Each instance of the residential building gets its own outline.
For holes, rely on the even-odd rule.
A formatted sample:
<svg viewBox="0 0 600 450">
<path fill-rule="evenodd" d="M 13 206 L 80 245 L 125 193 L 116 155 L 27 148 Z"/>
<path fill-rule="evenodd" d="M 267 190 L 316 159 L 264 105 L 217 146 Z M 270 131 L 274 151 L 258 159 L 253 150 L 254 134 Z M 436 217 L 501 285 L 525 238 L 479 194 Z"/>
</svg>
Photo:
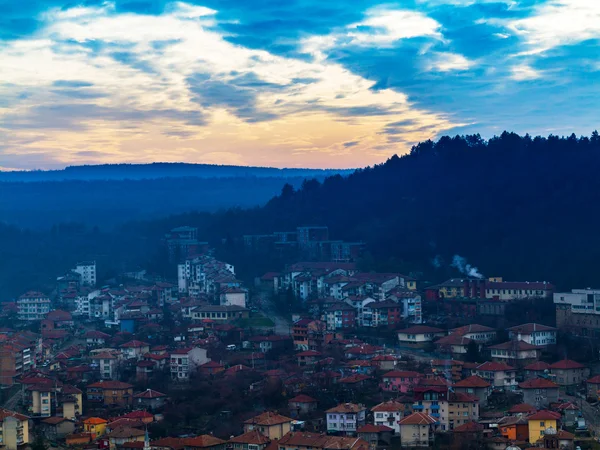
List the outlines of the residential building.
<svg viewBox="0 0 600 450">
<path fill-rule="evenodd" d="M 240 319 L 249 318 L 249 310 L 243 307 L 236 305 L 232 305 L 228 306 L 224 305 L 210 305 L 208 306 L 202 306 L 194 308 L 191 312 L 192 314 L 192 320 L 196 321 L 201 320 L 209 319 L 216 322 L 231 322 Z"/>
<path fill-rule="evenodd" d="M 313 365 L 323 356 L 320 352 L 312 350 L 309 350 L 297 353 L 296 356 L 297 362 L 299 366 L 306 366 Z"/>
<path fill-rule="evenodd" d="M 84 338 L 86 339 L 86 343 L 88 347 L 104 346 L 111 336 L 105 333 L 95 330 L 90 330 L 85 333 Z"/>
<path fill-rule="evenodd" d="M 290 432 L 278 441 L 279 450 L 369 450 L 369 444 L 361 438 L 340 436 L 331 436 L 319 433 L 303 432 Z"/>
<path fill-rule="evenodd" d="M 227 442 L 211 435 L 202 435 L 194 437 L 190 438 L 186 438 L 183 440 L 184 446 L 184 450 L 225 450 Z"/>
<path fill-rule="evenodd" d="M 183 262 L 178 265 L 178 289 L 181 294 L 187 294 L 191 297 L 195 298 L 204 295 L 216 300 L 220 300 L 220 294 L 224 289 L 231 288 L 241 288 L 242 284 L 235 276 L 234 266 L 230 264 L 220 261 L 209 255 L 205 254 L 197 257 L 188 258 Z"/>
<path fill-rule="evenodd" d="M 479 400 L 477 396 L 464 393 L 450 392 L 448 395 L 448 430 L 452 430 L 456 428 L 472 422 L 478 422 L 479 418 Z"/>
<path fill-rule="evenodd" d="M 306 318 L 303 318 L 293 323 L 292 328 L 292 334 L 295 350 L 311 350 L 316 351 L 320 350 L 323 344 L 324 336 L 327 330 L 327 324 L 323 321 Z"/>
<path fill-rule="evenodd" d="M 438 285 L 432 286 L 426 289 L 426 296 L 427 300 L 436 300 L 454 298 L 469 298 L 495 300 L 505 302 L 529 298 L 551 298 L 555 287 L 551 283 L 545 282 L 514 282 L 504 281 L 499 277 L 494 277 L 487 280 L 483 279 L 451 279 Z"/>
<path fill-rule="evenodd" d="M 244 422 L 244 432 L 247 432 L 257 430 L 262 434 L 271 440 L 280 439 L 291 430 L 291 425 L 293 419 L 273 412 L 267 411 Z"/>
<path fill-rule="evenodd" d="M 186 226 L 180 226 L 182 227 L 173 228 L 170 232 L 165 234 L 165 240 L 168 256 L 169 263 L 177 263 L 191 255 L 204 251 L 208 249 L 208 242 L 200 242 L 198 239 L 198 228 Z"/>
<path fill-rule="evenodd" d="M 596 375 L 586 381 L 586 389 L 587 397 L 596 400 L 600 399 L 600 375 Z"/>
<path fill-rule="evenodd" d="M 233 450 L 264 450 L 271 441 L 268 437 L 264 436 L 259 430 L 251 430 L 239 436 L 231 438 L 228 442 L 232 449 Z"/>
<path fill-rule="evenodd" d="M 346 303 L 342 302 L 340 304 L 329 307 L 325 314 L 328 331 L 334 331 L 342 329 L 350 329 L 355 327 L 356 323 L 356 312 L 355 308 Z"/>
<path fill-rule="evenodd" d="M 508 329 L 510 339 L 519 341 L 523 341 L 530 345 L 541 346 L 543 347 L 556 344 L 557 329 L 556 328 L 534 323 L 528 323 L 520 325 Z"/>
<path fill-rule="evenodd" d="M 498 430 L 504 438 L 512 442 L 517 441 L 525 442 L 529 441 L 529 424 L 527 416 L 529 414 L 517 414 L 519 415 L 505 416 L 498 421 Z M 533 413 L 537 412 L 534 409 Z"/>
<path fill-rule="evenodd" d="M 144 391 L 134 395 L 134 405 L 137 407 L 153 411 L 157 410 L 163 407 L 167 396 L 160 392 L 151 389 L 147 389 Z"/>
<path fill-rule="evenodd" d="M 478 343 L 485 343 L 495 340 L 497 335 L 496 330 L 490 327 L 485 326 L 477 324 L 470 324 L 449 330 L 449 335 L 457 335 L 465 337 L 470 339 Z"/>
<path fill-rule="evenodd" d="M 229 306 L 234 305 L 246 308 L 247 301 L 248 297 L 248 290 L 240 287 L 226 287 L 221 290 L 220 295 L 220 304 L 222 305 Z"/>
<path fill-rule="evenodd" d="M 424 346 L 438 338 L 445 336 L 446 332 L 442 329 L 423 325 L 417 325 L 415 326 L 404 329 L 398 331 L 398 338 L 400 345 L 417 346 L 415 347 Z"/>
<path fill-rule="evenodd" d="M 373 414 L 374 425 L 379 426 L 386 426 L 391 428 L 397 436 L 400 434 L 400 428 L 399 421 L 405 416 L 405 412 L 411 411 L 404 405 L 406 404 L 391 400 L 379 404 L 370 409 Z"/>
<path fill-rule="evenodd" d="M 327 409 L 326 414 L 327 428 L 328 432 L 335 432 L 343 435 L 356 436 L 357 429 L 366 424 L 366 408 L 362 405 L 350 403 L 343 403 L 333 408 Z"/>
<path fill-rule="evenodd" d="M 108 423 L 106 419 L 98 417 L 90 417 L 83 420 L 83 428 L 84 432 L 91 434 L 94 439 L 99 436 L 101 436 L 105 434 Z"/>
<path fill-rule="evenodd" d="M 600 337 L 600 289 L 574 289 L 570 292 L 558 293 L 554 294 L 554 302 L 556 309 L 556 323 L 558 328 L 568 331 L 580 336 Z"/>
<path fill-rule="evenodd" d="M 493 389 L 515 390 L 517 386 L 516 375 L 517 370 L 513 367 L 501 362 L 486 362 L 476 367 L 476 374 L 491 384 Z"/>
<path fill-rule="evenodd" d="M 402 419 L 399 424 L 400 428 L 400 439 L 402 447 L 432 447 L 434 440 L 434 433 L 436 429 L 437 420 L 429 415 L 420 412 L 416 412 Z"/>
<path fill-rule="evenodd" d="M 148 343 L 137 340 L 133 340 L 120 345 L 123 355 L 127 359 L 136 359 L 138 360 L 142 358 L 142 356 L 149 352 L 150 346 Z"/>
<path fill-rule="evenodd" d="M 523 391 L 523 401 L 528 404 L 535 406 L 538 409 L 548 408 L 553 403 L 557 403 L 559 398 L 559 385 L 550 380 L 543 378 L 539 378 L 535 379 L 529 379 L 519 384 L 519 388 Z"/>
<path fill-rule="evenodd" d="M 6 450 L 16 450 L 31 442 L 29 431 L 29 417 L 7 409 L 0 408 L 0 446 Z"/>
<path fill-rule="evenodd" d="M 295 418 L 302 417 L 311 414 L 317 410 L 318 402 L 317 400 L 305 394 L 301 394 L 294 397 L 288 401 L 288 406 L 291 416 Z"/>
<path fill-rule="evenodd" d="M 539 439 L 543 439 L 547 430 L 552 429 L 555 433 L 558 429 L 558 422 L 561 416 L 561 414 L 546 410 L 541 410 L 534 414 L 527 417 L 529 433 L 529 442 L 532 444 L 536 444 Z"/>
<path fill-rule="evenodd" d="M 393 301 L 398 304 L 401 318 L 408 323 L 418 324 L 422 324 L 422 300 L 420 295 L 412 288 L 409 286 L 416 286 L 416 281 L 405 278 L 406 288 L 396 288 L 391 290 L 387 295 L 386 299 Z"/>
<path fill-rule="evenodd" d="M 106 406 L 112 406 L 127 407 L 133 405 L 133 385 L 119 381 L 104 380 L 88 385 L 86 389 L 88 401 L 92 403 L 98 403 L 103 404 Z"/>
<path fill-rule="evenodd" d="M 423 375 L 420 373 L 412 371 L 406 371 L 394 370 L 384 374 L 380 386 L 384 391 L 406 393 L 412 391 L 413 387 L 418 384 Z"/>
<path fill-rule="evenodd" d="M 357 430 L 358 437 L 366 441 L 369 445 L 369 450 L 376 450 L 380 444 L 390 445 L 394 433 L 393 429 L 384 425 L 378 425 L 368 424 L 364 425 Z"/>
<path fill-rule="evenodd" d="M 88 286 L 95 287 L 97 282 L 96 271 L 96 261 L 84 261 L 82 262 L 78 262 L 73 270 L 73 271 L 81 276 L 81 286 Z"/>
<path fill-rule="evenodd" d="M 99 372 L 100 378 L 104 380 L 114 380 L 118 379 L 118 359 L 116 355 L 107 351 L 91 356 L 91 361 L 92 359 L 94 365 L 97 365 Z"/>
<path fill-rule="evenodd" d="M 523 367 L 523 370 L 525 379 L 533 379 L 541 377 L 547 377 L 550 372 L 550 364 L 543 361 L 537 361 Z"/>
<path fill-rule="evenodd" d="M 491 391 L 492 387 L 491 383 L 477 375 L 473 375 L 465 379 L 457 382 L 453 385 L 455 393 L 464 393 L 476 397 L 479 401 L 479 405 L 487 405 L 487 399 Z"/>
<path fill-rule="evenodd" d="M 259 350 L 263 353 L 267 353 L 272 350 L 283 350 L 287 348 L 291 348 L 292 342 L 289 336 L 285 336 L 281 335 L 272 334 L 270 335 L 254 336 L 249 338 L 249 342 L 251 342 L 254 348 Z"/>
<path fill-rule="evenodd" d="M 472 339 L 458 334 L 450 334 L 439 339 L 434 343 L 439 353 L 451 355 L 452 359 L 461 360 L 465 358 L 468 352 L 469 346 L 474 344 L 478 350 L 481 345 Z"/>
<path fill-rule="evenodd" d="M 590 370 L 584 365 L 571 360 L 564 359 L 550 365 L 550 370 L 555 379 L 556 383 L 561 386 L 569 386 L 578 385 L 584 382 L 589 376 Z"/>
<path fill-rule="evenodd" d="M 18 315 L 19 320 L 28 321 L 42 321 L 50 311 L 51 307 L 51 301 L 45 294 L 34 291 L 30 291 L 25 294 L 21 295 L 17 301 Z"/>
<path fill-rule="evenodd" d="M 42 420 L 39 424 L 39 429 L 45 438 L 49 440 L 55 440 L 63 438 L 67 435 L 73 433 L 75 430 L 75 421 L 63 417 L 53 416 Z"/>
<path fill-rule="evenodd" d="M 514 340 L 487 347 L 491 353 L 492 361 L 499 362 L 504 362 L 519 367 L 523 367 L 538 360 L 541 355 L 541 347 L 526 342 L 521 340 Z"/>
<path fill-rule="evenodd" d="M 447 431 L 449 426 L 449 416 L 448 399 L 449 391 L 447 386 L 418 386 L 414 388 L 414 398 L 415 402 L 412 407 L 413 411 L 421 412 L 434 418 L 438 423 L 440 431 Z"/>
<path fill-rule="evenodd" d="M 106 436 L 108 440 L 110 450 L 114 450 L 121 447 L 124 443 L 138 442 L 142 442 L 145 440 L 147 432 L 141 429 L 135 428 L 125 427 L 117 428 L 109 432 Z"/>
<path fill-rule="evenodd" d="M 189 380 L 191 374 L 195 372 L 199 366 L 210 361 L 210 358 L 207 357 L 207 353 L 205 349 L 197 347 L 180 349 L 171 352 L 170 364 L 171 378 L 176 381 L 185 381 Z"/>
</svg>

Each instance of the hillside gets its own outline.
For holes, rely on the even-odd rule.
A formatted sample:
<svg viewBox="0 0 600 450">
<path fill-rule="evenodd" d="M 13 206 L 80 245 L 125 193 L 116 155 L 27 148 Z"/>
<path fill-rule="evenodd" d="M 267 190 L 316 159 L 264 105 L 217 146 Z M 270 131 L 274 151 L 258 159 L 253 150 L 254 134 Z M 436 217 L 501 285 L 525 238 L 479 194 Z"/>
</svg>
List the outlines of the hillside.
<svg viewBox="0 0 600 450">
<path fill-rule="evenodd" d="M 595 132 L 591 138 L 523 137 L 507 132 L 486 142 L 478 136 L 444 137 L 437 142 L 428 141 L 415 146 L 410 154 L 403 157 L 394 156 L 384 164 L 359 171 L 346 178 L 336 176 L 328 178 L 322 183 L 316 181 L 306 182 L 297 192 L 288 187 L 261 209 L 217 215 L 210 220 L 195 220 L 193 215 L 147 225 L 151 228 L 166 227 L 182 221 L 199 227 L 207 238 L 286 230 L 302 224 L 326 224 L 335 238 L 367 241 L 370 250 L 362 265 L 383 270 L 420 271 L 430 280 L 458 274 L 450 265 L 454 254 L 464 256 L 485 275 L 503 276 L 507 279 L 552 280 L 562 288 L 600 284 L 597 266 L 600 256 L 600 234 L 596 231 L 600 213 L 595 208 L 600 190 L 600 139 Z M 239 248 L 228 253 L 235 258 Z"/>
</svg>

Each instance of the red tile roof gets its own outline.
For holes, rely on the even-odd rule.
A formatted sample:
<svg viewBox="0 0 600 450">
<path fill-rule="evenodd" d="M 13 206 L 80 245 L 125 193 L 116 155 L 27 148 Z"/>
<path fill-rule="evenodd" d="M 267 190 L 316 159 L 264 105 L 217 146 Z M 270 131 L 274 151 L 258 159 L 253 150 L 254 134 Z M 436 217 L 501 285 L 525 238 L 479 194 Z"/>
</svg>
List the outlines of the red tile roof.
<svg viewBox="0 0 600 450">
<path fill-rule="evenodd" d="M 433 418 L 427 414 L 422 413 L 416 412 L 400 420 L 399 423 L 401 425 L 428 425 L 436 423 L 436 419 Z"/>
<path fill-rule="evenodd" d="M 508 412 L 512 414 L 537 412 L 537 410 L 535 407 L 529 404 L 525 403 L 521 403 L 521 404 L 516 405 L 509 409 Z"/>
<path fill-rule="evenodd" d="M 594 384 L 600 384 L 600 375 L 597 375 L 587 380 L 587 383 Z"/>
<path fill-rule="evenodd" d="M 586 367 L 584 365 L 571 360 L 564 359 L 564 360 L 559 361 L 552 364 L 550 366 L 551 369 L 582 369 Z"/>
<path fill-rule="evenodd" d="M 149 347 L 149 344 L 138 340 L 133 340 L 128 342 L 121 345 L 120 347 L 123 348 L 136 348 Z"/>
<path fill-rule="evenodd" d="M 273 412 L 267 411 L 265 412 L 245 421 L 244 424 L 251 424 L 263 426 L 269 426 L 281 424 L 286 423 L 292 423 L 293 419 Z"/>
<path fill-rule="evenodd" d="M 390 432 L 394 432 L 394 429 L 391 428 L 384 425 L 379 425 L 367 424 L 357 429 L 358 434 L 359 433 L 371 433 Z"/>
<path fill-rule="evenodd" d="M 471 324 L 452 329 L 449 331 L 453 334 L 457 334 L 462 336 L 469 333 L 484 333 L 495 332 L 495 329 L 493 328 L 477 324 Z"/>
<path fill-rule="evenodd" d="M 535 371 L 542 371 L 546 370 L 550 368 L 550 364 L 547 363 L 542 361 L 537 361 L 535 362 L 530 364 L 524 367 L 524 370 Z"/>
<path fill-rule="evenodd" d="M 533 378 L 535 379 L 530 379 L 523 382 L 519 383 L 519 387 L 523 389 L 543 389 L 554 388 L 558 389 L 558 385 L 550 380 L 543 378 Z"/>
<path fill-rule="evenodd" d="M 420 378 L 424 376 L 424 375 L 418 372 L 412 371 L 404 371 L 394 370 L 383 374 L 383 378 Z"/>
<path fill-rule="evenodd" d="M 405 405 L 399 402 L 392 400 L 385 402 L 381 403 L 371 408 L 371 412 L 399 412 L 405 410 Z"/>
<path fill-rule="evenodd" d="M 312 350 L 308 350 L 296 354 L 296 357 L 314 357 L 321 356 L 321 353 L 317 351 Z"/>
<path fill-rule="evenodd" d="M 135 398 L 149 399 L 166 397 L 166 394 L 150 389 L 146 389 L 146 390 L 140 393 L 134 395 L 134 399 Z"/>
<path fill-rule="evenodd" d="M 415 326 L 404 329 L 398 331 L 398 333 L 409 334 L 415 334 L 436 333 L 443 333 L 444 331 L 443 329 L 422 325 L 417 325 Z"/>
<path fill-rule="evenodd" d="M 13 417 L 21 421 L 24 421 L 29 419 L 30 418 L 26 416 L 17 412 L 2 408 L 0 408 L 0 421 L 3 420 L 8 417 Z"/>
<path fill-rule="evenodd" d="M 471 433 L 483 431 L 484 427 L 484 426 L 478 423 L 474 422 L 468 422 L 464 424 L 454 428 L 453 431 L 455 433 Z"/>
<path fill-rule="evenodd" d="M 521 340 L 517 341 L 509 341 L 499 344 L 487 347 L 490 349 L 506 350 L 523 351 L 539 349 L 542 347 L 533 345 Z"/>
<path fill-rule="evenodd" d="M 510 331 L 515 332 L 519 332 L 522 334 L 531 334 L 532 332 L 547 331 L 556 331 L 556 328 L 543 325 L 534 323 L 528 323 L 516 326 L 507 329 Z"/>
<path fill-rule="evenodd" d="M 486 381 L 482 378 L 476 375 L 473 375 L 469 377 L 458 382 L 454 384 L 454 387 L 477 388 L 486 388 L 492 385 Z"/>
<path fill-rule="evenodd" d="M 87 388 L 93 388 L 112 389 L 119 390 L 132 388 L 133 386 L 125 382 L 108 380 L 103 380 L 105 381 L 101 381 L 87 385 Z"/>
<path fill-rule="evenodd" d="M 527 417 L 529 421 L 530 420 L 557 420 L 561 418 L 561 417 L 560 413 L 558 413 L 546 410 L 542 410 L 540 411 Z"/>
<path fill-rule="evenodd" d="M 211 446 L 221 445 L 227 442 L 223 440 L 211 435 L 201 435 L 196 437 L 186 438 L 183 439 L 184 445 L 187 447 L 202 448 L 213 447 Z"/>
<path fill-rule="evenodd" d="M 326 409 L 326 413 L 357 413 L 366 409 L 364 406 L 351 403 L 343 403 L 334 407 L 327 410 Z"/>
<path fill-rule="evenodd" d="M 233 443 L 252 444 L 259 445 L 268 444 L 271 440 L 257 430 L 252 430 L 241 435 L 232 438 L 227 442 Z"/>
<path fill-rule="evenodd" d="M 317 400 L 309 396 L 304 394 L 301 394 L 289 400 L 288 399 L 288 403 L 315 403 L 318 401 Z"/>
<path fill-rule="evenodd" d="M 512 371 L 516 370 L 515 368 L 503 362 L 489 362 L 489 361 L 477 366 L 477 370 L 482 371 L 489 371 L 493 372 L 498 371 Z"/>
</svg>

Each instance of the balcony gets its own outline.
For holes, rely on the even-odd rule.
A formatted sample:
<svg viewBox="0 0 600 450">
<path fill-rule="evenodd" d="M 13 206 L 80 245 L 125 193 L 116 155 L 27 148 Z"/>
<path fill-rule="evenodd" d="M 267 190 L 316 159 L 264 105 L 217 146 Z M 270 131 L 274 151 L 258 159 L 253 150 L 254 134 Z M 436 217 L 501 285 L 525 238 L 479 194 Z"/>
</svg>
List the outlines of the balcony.
<svg viewBox="0 0 600 450">
<path fill-rule="evenodd" d="M 430 408 L 431 408 L 432 412 L 434 410 L 439 411 L 440 406 L 435 404 L 432 404 Z"/>
<path fill-rule="evenodd" d="M 413 404 L 412 409 L 416 411 L 423 410 L 425 406 L 417 404 Z"/>
<path fill-rule="evenodd" d="M 439 413 L 435 413 L 433 412 L 429 415 L 432 417 L 436 418 L 440 418 L 440 414 Z"/>
</svg>

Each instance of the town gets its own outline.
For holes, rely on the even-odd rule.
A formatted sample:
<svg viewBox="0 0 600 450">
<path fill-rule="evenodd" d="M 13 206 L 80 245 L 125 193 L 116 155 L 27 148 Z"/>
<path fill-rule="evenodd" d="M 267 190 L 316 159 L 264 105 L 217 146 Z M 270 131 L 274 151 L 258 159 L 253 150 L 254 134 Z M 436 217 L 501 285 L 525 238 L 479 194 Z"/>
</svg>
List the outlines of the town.
<svg viewBox="0 0 600 450">
<path fill-rule="evenodd" d="M 457 263 L 457 277 L 434 284 L 415 275 L 361 271 L 359 262 L 366 243 L 331 240 L 327 226 L 305 226 L 289 231 L 243 236 L 244 250 L 251 258 L 274 253 L 292 262 L 267 273 L 250 274 L 242 281 L 233 264 L 218 259 L 208 242 L 200 241 L 197 228 L 182 226 L 167 233 L 162 242 L 173 275 L 164 279 L 143 268 L 122 273 L 109 280 L 99 279 L 96 260 L 73 262 L 72 271 L 57 274 L 53 292 L 28 291 L 17 299 L 0 303 L 0 447 L 6 450 L 64 448 L 131 450 L 362 450 L 431 447 L 435 448 L 509 450 L 531 448 L 600 449 L 600 363 L 600 289 L 574 286 L 570 292 L 558 292 L 550 281 L 506 281 L 500 276 L 486 277 Z"/>
</svg>

